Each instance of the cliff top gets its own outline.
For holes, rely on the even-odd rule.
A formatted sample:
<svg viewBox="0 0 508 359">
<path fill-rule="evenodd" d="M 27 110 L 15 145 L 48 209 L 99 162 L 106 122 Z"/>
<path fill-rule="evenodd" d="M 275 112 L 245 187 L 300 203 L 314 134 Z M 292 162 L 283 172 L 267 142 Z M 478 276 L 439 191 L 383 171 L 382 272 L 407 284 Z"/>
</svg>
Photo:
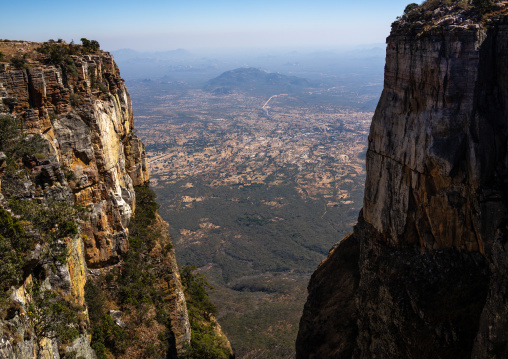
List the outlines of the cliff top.
<svg viewBox="0 0 508 359">
<path fill-rule="evenodd" d="M 56 41 L 52 40 L 42 43 L 28 41 L 6 40 L 0 40 L 0 61 L 4 70 L 11 68 L 22 69 L 40 65 L 40 64 L 53 65 L 60 65 L 64 63 L 66 57 L 75 56 L 98 55 L 106 55 L 110 56 L 110 54 L 101 50 L 98 42 L 94 40 L 89 40 L 83 37 L 81 40 L 82 44 L 68 43 L 60 39 Z"/>
<path fill-rule="evenodd" d="M 413 3 L 407 5 L 402 16 L 397 19 L 392 25 L 393 31 L 400 30 L 404 31 L 411 30 L 419 30 L 419 32 L 425 32 L 434 29 L 446 29 L 446 30 L 479 28 L 490 22 L 508 14 L 508 1 L 482 0 L 427 0 L 420 5 Z"/>
</svg>

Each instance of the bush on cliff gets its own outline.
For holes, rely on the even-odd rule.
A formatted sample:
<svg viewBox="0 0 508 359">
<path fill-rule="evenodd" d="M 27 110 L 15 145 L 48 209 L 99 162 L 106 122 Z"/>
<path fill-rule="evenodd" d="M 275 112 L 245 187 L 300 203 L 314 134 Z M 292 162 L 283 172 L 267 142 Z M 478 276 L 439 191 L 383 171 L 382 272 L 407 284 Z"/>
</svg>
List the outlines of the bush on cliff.
<svg viewBox="0 0 508 359">
<path fill-rule="evenodd" d="M 473 0 L 472 3 L 477 10 L 482 14 L 486 13 L 487 12 L 491 9 L 494 4 L 494 0 Z"/>
<path fill-rule="evenodd" d="M 100 45 L 98 41 L 94 40 L 89 40 L 85 38 L 81 38 L 82 45 L 84 52 L 88 52 L 93 53 L 97 52 L 100 48 Z"/>
<path fill-rule="evenodd" d="M 155 194 L 147 185 L 135 186 L 136 196 L 136 206 L 135 213 L 129 224 L 129 251 L 124 254 L 121 262 L 108 273 L 88 282 L 85 288 L 90 317 L 92 336 L 92 346 L 100 359 L 116 356 L 126 351 L 130 354 L 139 353 L 137 357 L 154 358 L 171 357 L 170 353 L 176 352 L 167 301 L 168 289 L 165 279 L 161 278 L 169 270 L 165 266 L 163 257 L 151 254 L 154 247 L 161 243 L 161 234 L 157 219 L 158 205 L 155 201 Z M 125 328 L 121 329 L 105 311 L 107 302 L 110 308 L 118 308 L 127 315 Z M 145 338 L 148 330 L 153 337 L 149 341 Z"/>
<path fill-rule="evenodd" d="M 11 58 L 11 63 L 16 69 L 21 70 L 26 69 L 28 68 L 28 64 L 26 62 L 26 56 L 21 56 L 23 57 L 15 57 Z"/>
<path fill-rule="evenodd" d="M 185 289 L 185 293 L 187 297 L 189 316 L 197 319 L 201 317 L 210 321 L 210 317 L 217 312 L 215 305 L 210 301 L 209 297 L 208 290 L 213 288 L 206 278 L 202 273 L 196 272 L 197 268 L 196 266 L 185 266 L 181 271 L 181 277 L 182 283 Z"/>
<path fill-rule="evenodd" d="M 13 118 L 9 116 L 0 116 L 0 151 L 4 151 L 8 150 L 13 139 L 20 134 L 20 128 Z"/>
<path fill-rule="evenodd" d="M 23 268 L 29 251 L 33 249 L 34 243 L 25 237 L 26 233 L 22 222 L 18 219 L 12 216 L 7 210 L 0 208 L 0 253 L 2 253 L 2 259 L 0 262 L 0 306 L 3 311 L 7 305 L 8 292 L 11 286 L 18 284 L 21 280 L 23 275 Z"/>
<path fill-rule="evenodd" d="M 69 44 L 64 43 L 60 38 L 57 43 L 56 41 L 50 39 L 49 41 L 43 43 L 37 50 L 40 53 L 46 55 L 44 62 L 47 64 L 58 66 L 62 68 L 67 76 L 71 75 L 77 78 L 78 74 L 78 71 L 73 59 L 71 56 L 85 55 L 97 52 L 100 48 L 99 43 L 95 40 L 89 40 L 85 38 L 81 38 L 82 46 L 76 45 L 72 42 Z"/>
<path fill-rule="evenodd" d="M 19 159 L 23 160 L 30 156 L 43 156 L 42 152 L 44 145 L 42 137 L 38 134 L 23 134 L 22 129 L 22 124 L 9 116 L 0 116 L 0 151 L 6 155 L 7 168 L 7 172 L 12 172 L 19 169 L 16 163 Z"/>
<path fill-rule="evenodd" d="M 44 290 L 41 284 L 37 280 L 27 288 L 28 294 L 27 297 L 27 317 L 34 331 L 38 344 L 37 349 L 39 354 L 42 348 L 42 343 L 44 338 L 57 340 L 58 344 L 63 345 L 70 343 L 79 336 L 79 332 L 78 324 L 80 320 L 78 313 L 83 311 L 83 308 L 66 301 L 63 297 L 52 290 Z M 85 315 L 81 315 L 82 322 Z"/>
<path fill-rule="evenodd" d="M 184 289 L 189 317 L 191 324 L 191 343 L 186 349 L 185 359 L 226 359 L 230 358 L 230 351 L 223 339 L 219 336 L 215 330 L 216 322 L 212 317 L 217 311 L 216 306 L 209 300 L 208 290 L 213 288 L 202 273 L 196 272 L 196 266 L 184 266 L 181 272 L 181 278 Z"/>
<path fill-rule="evenodd" d="M 110 315 L 106 313 L 104 305 L 106 301 L 105 293 L 101 288 L 91 281 L 87 281 L 85 285 L 85 299 L 87 304 L 92 336 L 92 347 L 96 353 L 99 359 L 104 359 L 108 358 L 108 354 L 118 355 L 124 352 L 129 344 L 128 334 L 124 330 L 114 323 Z"/>
<path fill-rule="evenodd" d="M 37 230 L 44 245 L 39 261 L 52 265 L 55 264 L 65 264 L 67 260 L 68 252 L 66 244 L 62 239 L 66 237 L 72 237 L 78 234 L 77 212 L 72 203 L 49 201 L 45 203 L 40 203 L 30 200 L 22 200 L 10 199 L 9 206 L 13 212 L 22 218 L 27 225 Z"/>
<path fill-rule="evenodd" d="M 73 59 L 72 59 L 71 55 L 80 55 L 80 50 L 78 46 L 72 44 L 68 45 L 62 42 L 55 42 L 50 40 L 50 41 L 44 43 L 36 50 L 39 52 L 46 55 L 45 63 L 50 64 L 61 67 L 64 71 L 67 76 L 72 75 L 76 78 L 78 75 L 78 71 Z"/>
<path fill-rule="evenodd" d="M 419 5 L 415 3 L 412 3 L 407 5 L 404 11 L 404 14 L 407 14 L 416 9 L 420 6 Z"/>
</svg>

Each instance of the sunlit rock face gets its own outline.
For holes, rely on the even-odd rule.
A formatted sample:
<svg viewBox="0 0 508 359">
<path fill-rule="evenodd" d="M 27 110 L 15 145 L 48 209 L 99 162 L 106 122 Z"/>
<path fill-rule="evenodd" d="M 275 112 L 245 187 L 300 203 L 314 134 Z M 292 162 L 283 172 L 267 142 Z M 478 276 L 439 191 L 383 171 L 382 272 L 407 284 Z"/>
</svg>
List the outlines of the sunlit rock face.
<svg viewBox="0 0 508 359">
<path fill-rule="evenodd" d="M 388 38 L 384 88 L 372 122 L 369 138 L 364 206 L 353 234 L 340 242 L 314 274 L 309 285 L 309 297 L 302 317 L 297 344 L 297 358 L 345 357 L 366 358 L 393 358 L 506 357 L 508 353 L 507 255 L 506 248 L 508 209 L 507 189 L 508 155 L 508 20 L 501 14 L 480 25 L 457 17 L 441 24 L 395 22 Z"/>
<path fill-rule="evenodd" d="M 72 238 L 63 239 L 69 255 L 64 264 L 46 270 L 45 288 L 58 292 L 68 301 L 85 308 L 80 315 L 88 322 L 84 289 L 89 273 L 99 273 L 119 263 L 129 249 L 128 225 L 135 212 L 135 187 L 149 182 L 144 145 L 133 131 L 134 121 L 130 96 L 111 54 L 100 50 L 92 55 L 70 56 L 73 65 L 50 65 L 43 56 L 34 51 L 41 44 L 18 41 L 3 41 L 1 47 L 20 55 L 28 54 L 26 68 L 18 69 L 6 61 L 0 63 L 0 116 L 9 116 L 22 126 L 24 133 L 40 134 L 44 140 L 43 152 L 26 159 L 30 176 L 5 176 L 6 155 L 0 151 L 0 207 L 9 209 L 8 199 L 66 202 L 79 206 L 85 214 L 80 220 L 79 234 Z M 26 290 L 31 284 L 31 273 L 13 292 L 13 300 L 20 305 L 17 312 L 0 320 L 0 357 L 25 359 L 39 357 L 58 358 L 62 348 L 57 348 L 55 340 L 43 340 L 39 342 L 26 322 L 27 304 Z M 167 302 L 177 352 L 181 354 L 190 340 L 190 328 L 183 289 L 173 250 L 159 257 L 169 288 Z M 82 334 L 68 346 L 68 351 L 75 351 L 78 357 L 95 358 L 95 354 L 90 345 L 91 334 Z M 157 228 L 152 232 L 161 241 L 170 242 L 166 224 L 158 217 Z M 34 264 L 38 266 L 36 249 L 33 254 Z"/>
<path fill-rule="evenodd" d="M 42 133 L 49 143 L 53 161 L 57 162 L 64 171 L 73 172 L 73 176 L 66 181 L 78 203 L 91 208 L 91 220 L 84 232 L 89 239 L 85 244 L 85 253 L 88 266 L 95 267 L 118 261 L 119 255 L 128 249 L 127 233 L 126 228 L 134 209 L 134 185 L 145 183 L 148 179 L 144 149 L 139 139 L 132 131 L 134 123 L 130 98 L 117 67 L 109 53 L 103 52 L 96 55 L 72 56 L 77 73 L 73 73 L 54 66 L 37 63 L 27 69 L 17 70 L 6 64 L 0 76 L 1 99 L 5 107 L 11 107 L 9 112 L 25 122 L 24 127 L 34 133 Z M 101 89 L 97 88 L 96 83 L 101 83 Z"/>
</svg>

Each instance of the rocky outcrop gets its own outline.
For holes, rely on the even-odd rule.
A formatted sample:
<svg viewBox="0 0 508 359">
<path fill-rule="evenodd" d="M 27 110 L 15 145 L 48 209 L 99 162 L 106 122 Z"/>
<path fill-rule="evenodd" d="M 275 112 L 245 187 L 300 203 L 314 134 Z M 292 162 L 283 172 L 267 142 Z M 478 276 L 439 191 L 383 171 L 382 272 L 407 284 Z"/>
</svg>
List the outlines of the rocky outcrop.
<svg viewBox="0 0 508 359">
<path fill-rule="evenodd" d="M 0 118 L 14 121 L 21 133 L 6 140 L 0 135 L 0 161 L 0 207 L 13 212 L 4 215 L 8 223 L 17 223 L 15 218 L 21 218 L 35 244 L 28 255 L 31 259 L 20 261 L 23 265 L 21 277 L 9 291 L 11 297 L 1 311 L 0 328 L 0 358 L 60 357 L 62 351 L 88 358 L 96 357 L 91 348 L 84 289 L 88 274 L 95 270 L 107 272 L 114 266 L 120 265 L 129 249 L 129 223 L 136 212 L 136 197 L 134 188 L 148 183 L 148 175 L 143 144 L 133 132 L 134 122 L 130 97 L 111 54 L 97 49 L 61 43 L 38 44 L 30 42 L 0 41 L 0 49 L 5 56 L 0 66 Z M 30 324 L 30 305 L 34 300 L 31 295 L 32 281 L 76 306 L 80 318 L 79 337 L 64 347 L 53 333 L 46 335 L 49 339 L 38 338 Z M 169 276 L 170 291 L 166 302 L 170 308 L 172 326 L 178 353 L 190 342 L 190 330 L 184 297 L 174 253 L 170 251 L 165 254 L 164 276 Z M 62 223 L 69 227 L 64 238 L 59 238 L 51 245 L 65 248 L 66 258 L 53 263 L 42 261 L 51 249 L 46 239 L 66 229 L 60 225 L 50 228 L 44 235 L 27 214 L 28 203 L 35 203 L 44 210 L 53 205 L 75 215 L 79 213 L 78 228 L 74 230 L 70 221 Z M 153 236 L 162 238 L 160 242 L 169 241 L 166 228 L 161 224 Z M 17 203 L 26 210 L 24 217 L 12 207 Z M 35 152 L 15 148 L 20 144 L 33 147 Z M 14 233 L 0 231 L 0 237 Z"/>
<path fill-rule="evenodd" d="M 134 185 L 140 185 L 148 180 L 145 155 L 139 140 L 132 132 L 134 123 L 130 98 L 123 81 L 119 76 L 119 71 L 109 54 L 102 52 L 95 55 L 71 56 L 76 73 L 64 68 L 50 65 L 42 66 L 34 60 L 33 67 L 19 70 L 6 65 L 0 75 L 0 87 L 3 93 L 0 98 L 6 110 L 24 123 L 24 128 L 31 133 L 41 133 L 48 143 L 49 161 L 73 176 L 60 183 L 71 189 L 77 202 L 92 209 L 91 220 L 84 232 L 89 239 L 84 246 L 88 265 L 92 267 L 115 262 L 128 247 L 126 227 L 133 211 Z M 3 45 L 20 46 L 15 41 Z M 26 194 L 35 197 L 33 193 Z M 55 185 L 50 181 L 49 186 Z"/>
<path fill-rule="evenodd" d="M 508 20 L 502 4 L 498 4 L 497 13 L 471 20 L 464 11 L 451 15 L 441 8 L 433 11 L 440 16 L 426 21 L 408 21 L 407 16 L 393 25 L 387 44 L 384 89 L 372 122 L 367 157 L 367 176 L 363 209 L 353 234 L 342 241 L 316 271 L 309 285 L 309 297 L 304 310 L 297 343 L 297 358 L 345 357 L 366 358 L 448 358 L 452 357 L 499 358 L 508 356 L 507 315 L 508 305 L 506 244 L 508 212 L 507 185 L 508 157 L 508 93 L 506 89 L 508 82 Z M 343 246 L 353 253 L 347 258 L 340 250 Z M 358 269 L 349 262 L 358 258 Z"/>
</svg>

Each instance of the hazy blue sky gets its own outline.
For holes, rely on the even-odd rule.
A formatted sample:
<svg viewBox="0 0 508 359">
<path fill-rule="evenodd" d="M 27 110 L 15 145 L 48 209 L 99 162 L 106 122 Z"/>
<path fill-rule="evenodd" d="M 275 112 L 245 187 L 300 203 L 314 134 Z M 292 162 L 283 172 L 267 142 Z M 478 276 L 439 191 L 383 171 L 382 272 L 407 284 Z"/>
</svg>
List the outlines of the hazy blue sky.
<svg viewBox="0 0 508 359">
<path fill-rule="evenodd" d="M 77 43 L 81 37 L 98 40 L 103 49 L 112 51 L 122 48 L 132 48 L 138 50 L 167 50 L 179 48 L 226 47 L 281 47 L 294 48 L 307 46 L 333 48 L 356 44 L 382 43 L 389 33 L 390 25 L 411 0 L 364 0 L 360 1 L 330 0 L 255 0 L 209 0 L 168 0 L 164 1 L 154 0 L 99 0 L 78 1 L 46 0 L 3 1 L 0 17 L 0 38 L 22 40 L 42 41 L 61 38 L 67 41 L 74 39 Z"/>
</svg>

